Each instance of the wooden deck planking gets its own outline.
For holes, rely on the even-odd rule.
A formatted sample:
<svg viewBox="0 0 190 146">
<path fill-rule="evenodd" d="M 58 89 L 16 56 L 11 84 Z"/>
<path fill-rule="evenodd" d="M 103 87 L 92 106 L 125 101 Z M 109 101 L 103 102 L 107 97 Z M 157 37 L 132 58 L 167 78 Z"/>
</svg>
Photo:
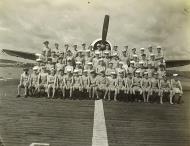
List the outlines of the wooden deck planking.
<svg viewBox="0 0 190 146">
<path fill-rule="evenodd" d="M 78 101 L 62 100 L 58 99 L 54 100 L 48 100 L 44 98 L 33 99 L 31 98 L 21 98 L 17 99 L 14 97 L 16 90 L 7 93 L 6 98 L 5 96 L 1 97 L 0 112 L 0 132 L 6 146 L 26 146 L 33 142 L 51 143 L 54 146 L 87 146 L 91 145 L 92 133 L 93 123 L 94 101 Z M 10 93 L 13 96 L 9 96 Z M 4 88 L 4 93 L 6 90 Z"/>
<path fill-rule="evenodd" d="M 133 103 L 120 103 L 104 102 L 104 107 L 107 129 L 109 145 L 112 146 L 190 146 L 190 117 L 189 115 L 190 101 L 188 98 L 190 94 L 189 92 L 184 94 L 185 100 L 185 104 L 177 105 L 170 105 L 166 103 L 163 105 L 155 104 Z"/>
</svg>

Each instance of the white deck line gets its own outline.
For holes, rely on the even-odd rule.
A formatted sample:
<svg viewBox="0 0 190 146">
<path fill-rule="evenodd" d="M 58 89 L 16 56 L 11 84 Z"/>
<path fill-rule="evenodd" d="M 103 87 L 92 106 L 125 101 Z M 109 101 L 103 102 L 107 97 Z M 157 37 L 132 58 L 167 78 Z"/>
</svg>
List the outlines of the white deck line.
<svg viewBox="0 0 190 146">
<path fill-rule="evenodd" d="M 30 144 L 30 146 L 51 146 L 49 144 L 45 143 L 34 143 Z"/>
<path fill-rule="evenodd" d="M 96 100 L 95 103 L 94 116 L 93 133 L 92 142 L 92 146 L 108 146 L 107 130 L 106 127 L 105 118 L 104 113 L 103 104 L 102 100 Z"/>
</svg>

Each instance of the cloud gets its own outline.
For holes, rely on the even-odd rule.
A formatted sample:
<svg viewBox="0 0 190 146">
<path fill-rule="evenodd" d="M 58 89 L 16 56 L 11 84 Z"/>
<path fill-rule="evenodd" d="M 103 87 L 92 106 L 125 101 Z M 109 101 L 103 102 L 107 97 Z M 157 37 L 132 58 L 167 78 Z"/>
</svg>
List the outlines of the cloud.
<svg viewBox="0 0 190 146">
<path fill-rule="evenodd" d="M 138 47 L 145 47 L 150 44 L 156 45 L 160 44 L 165 48 L 167 56 L 173 59 L 188 58 L 190 51 L 190 32 L 188 28 L 190 14 L 190 8 L 188 2 L 185 0 L 159 0 L 161 1 L 145 0 L 140 1 L 138 0 L 103 0 L 53 0 L 19 0 L 15 1 L 7 0 L 1 0 L 0 5 L 0 48 L 23 50 L 38 52 L 42 46 L 41 42 L 48 40 L 53 42 L 60 42 L 62 47 L 65 42 L 74 44 L 75 43 L 79 44 L 83 42 L 90 43 L 97 38 L 101 37 L 101 32 L 104 15 L 109 13 L 110 17 L 110 25 L 108 34 L 108 38 L 113 44 L 117 44 L 122 47 L 122 46 L 127 44 L 131 47 L 135 46 Z"/>
</svg>

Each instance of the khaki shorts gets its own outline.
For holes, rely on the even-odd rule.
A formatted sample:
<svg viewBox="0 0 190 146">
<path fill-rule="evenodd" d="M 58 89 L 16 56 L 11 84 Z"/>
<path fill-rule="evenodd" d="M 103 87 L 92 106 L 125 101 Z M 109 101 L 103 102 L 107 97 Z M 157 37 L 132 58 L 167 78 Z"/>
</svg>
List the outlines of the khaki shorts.
<svg viewBox="0 0 190 146">
<path fill-rule="evenodd" d="M 24 82 L 21 84 L 18 85 L 22 88 L 24 88 L 30 85 L 29 84 L 28 82 Z"/>
<path fill-rule="evenodd" d="M 154 93 L 158 93 L 160 96 L 160 90 L 157 88 L 151 88 L 150 91 L 151 96 L 153 93 L 154 91 Z"/>
<path fill-rule="evenodd" d="M 179 88 L 173 88 L 172 93 L 175 94 L 182 94 L 182 93 Z"/>
<path fill-rule="evenodd" d="M 135 91 L 142 93 L 142 91 L 141 87 L 137 86 L 134 86 L 133 88 L 133 92 L 137 92 Z"/>
<path fill-rule="evenodd" d="M 103 85 L 99 85 L 98 88 L 100 90 L 107 90 L 107 89 L 106 85 L 102 84 Z"/>
</svg>

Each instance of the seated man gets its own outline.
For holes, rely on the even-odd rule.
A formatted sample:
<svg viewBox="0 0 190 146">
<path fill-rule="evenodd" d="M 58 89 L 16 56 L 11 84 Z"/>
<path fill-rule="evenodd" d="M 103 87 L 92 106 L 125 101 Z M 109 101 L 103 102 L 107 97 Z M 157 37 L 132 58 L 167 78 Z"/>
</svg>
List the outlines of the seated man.
<svg viewBox="0 0 190 146">
<path fill-rule="evenodd" d="M 53 90 L 52 93 L 52 97 L 53 99 L 55 94 L 55 90 L 56 80 L 55 69 L 51 69 L 50 74 L 47 75 L 47 94 L 49 99 L 50 97 L 51 88 Z"/>
<path fill-rule="evenodd" d="M 114 95 L 114 100 L 117 101 L 117 91 L 118 91 L 116 87 L 117 87 L 117 77 L 116 79 L 117 75 L 116 72 L 111 72 L 111 77 L 107 79 L 109 79 L 108 82 L 108 100 L 111 100 L 111 94 L 113 91 Z"/>
<path fill-rule="evenodd" d="M 124 71 L 120 70 L 118 74 L 117 81 L 117 93 L 118 95 L 122 95 L 126 93 L 127 93 L 127 89 L 125 85 L 126 85 L 125 82 L 124 75 Z"/>
<path fill-rule="evenodd" d="M 141 71 L 137 70 L 135 71 L 135 75 L 133 79 L 133 94 L 136 95 L 136 93 L 140 93 L 138 94 L 142 95 L 141 82 L 140 72 Z"/>
<path fill-rule="evenodd" d="M 108 63 L 108 67 L 106 68 L 105 75 L 109 78 L 111 76 L 111 72 L 115 72 L 115 69 L 113 67 L 113 63 L 111 61 Z"/>
<path fill-rule="evenodd" d="M 83 74 L 81 78 L 82 82 L 82 92 L 85 94 L 82 94 L 86 97 L 87 96 L 86 93 L 90 93 L 88 95 L 89 98 L 91 98 L 90 83 L 90 79 L 88 75 L 88 71 L 86 69 L 85 71 L 84 69 Z"/>
<path fill-rule="evenodd" d="M 67 74 L 64 78 L 64 83 L 63 86 L 64 84 L 63 90 L 63 94 L 65 98 L 66 91 L 69 91 L 69 98 L 72 98 L 72 93 L 73 79 L 72 71 L 73 70 L 69 69 L 67 70 Z"/>
<path fill-rule="evenodd" d="M 100 74 L 101 75 L 97 77 L 97 94 L 98 92 L 97 96 L 99 100 L 99 92 L 103 92 L 103 97 L 105 100 L 108 91 L 107 88 L 107 79 L 105 75 L 105 71 L 101 71 Z"/>
<path fill-rule="evenodd" d="M 172 97 L 171 90 L 171 86 L 170 82 L 165 75 L 164 77 L 163 75 L 163 79 L 160 80 L 160 104 L 163 104 L 163 95 L 166 93 L 168 93 L 170 97 L 170 99 L 172 98 L 171 95 Z M 172 100 L 170 100 L 170 105 L 171 104 L 173 104 Z"/>
<path fill-rule="evenodd" d="M 97 88 L 97 79 L 95 70 L 93 70 L 89 73 L 91 74 L 90 79 L 90 90 L 92 91 L 91 94 L 92 92 L 91 98 L 94 99 L 95 97 L 94 97 L 96 93 L 96 96 L 98 99 Z"/>
<path fill-rule="evenodd" d="M 61 68 L 58 72 L 57 76 L 56 77 L 56 92 L 59 90 L 61 90 L 63 95 L 61 96 L 63 96 L 62 99 L 64 97 L 64 93 L 63 88 L 64 84 L 63 79 L 64 81 L 64 70 L 62 69 Z"/>
<path fill-rule="evenodd" d="M 31 96 L 34 96 L 36 94 L 38 86 L 37 87 L 38 83 L 38 67 L 36 66 L 34 67 L 33 68 L 33 72 L 30 77 L 29 88 L 29 89 Z"/>
<path fill-rule="evenodd" d="M 102 58 L 100 58 L 99 61 L 99 63 L 96 67 L 96 73 L 99 74 L 103 71 L 105 72 L 106 68 L 104 62 Z"/>
<path fill-rule="evenodd" d="M 180 103 L 181 98 L 183 94 L 183 91 L 181 83 L 179 79 L 177 78 L 178 74 L 173 74 L 174 79 L 171 80 L 171 83 L 172 95 L 170 99 L 170 103 L 173 104 L 173 102 L 172 101 L 174 96 L 175 98 L 176 94 L 179 94 L 179 98 L 177 102 Z"/>
<path fill-rule="evenodd" d="M 42 66 L 41 71 L 38 76 L 38 83 L 37 87 L 39 95 L 40 95 L 42 89 L 44 89 L 45 92 L 47 88 L 47 79 L 48 73 L 46 71 L 46 67 L 44 66 Z"/>
<path fill-rule="evenodd" d="M 155 72 L 154 71 L 153 76 L 154 77 L 150 78 L 151 89 L 150 87 L 150 96 L 154 95 L 152 94 L 158 94 L 156 95 L 160 96 L 160 91 L 159 93 L 160 88 L 159 90 L 160 86 L 159 82 L 160 83 L 159 81 L 157 72 Z M 149 97 L 147 97 L 147 102 L 149 102 Z"/>
<path fill-rule="evenodd" d="M 25 71 L 21 74 L 20 81 L 20 82 L 18 86 L 18 92 L 17 97 L 20 97 L 20 91 L 22 87 L 23 89 L 24 87 L 25 91 L 24 97 L 26 98 L 28 94 L 28 89 L 30 76 L 28 72 L 30 70 L 26 68 L 24 68 L 23 71 Z"/>
<path fill-rule="evenodd" d="M 118 64 L 118 68 L 117 66 L 116 71 L 117 75 L 119 75 L 121 71 L 123 73 L 123 77 L 124 75 L 125 77 L 126 71 L 123 66 L 124 64 L 125 63 L 120 61 Z"/>
<path fill-rule="evenodd" d="M 74 98 L 79 97 L 80 99 L 82 88 L 82 83 L 81 76 L 79 76 L 79 70 L 75 69 L 74 71 L 73 80 L 73 87 L 72 91 L 73 89 L 73 94 Z"/>
<path fill-rule="evenodd" d="M 147 102 L 147 99 L 149 99 L 150 89 L 150 84 L 151 86 L 150 81 L 150 80 L 148 76 L 148 72 L 144 72 L 144 75 L 141 81 L 141 87 L 142 89 L 144 102 Z"/>
</svg>

